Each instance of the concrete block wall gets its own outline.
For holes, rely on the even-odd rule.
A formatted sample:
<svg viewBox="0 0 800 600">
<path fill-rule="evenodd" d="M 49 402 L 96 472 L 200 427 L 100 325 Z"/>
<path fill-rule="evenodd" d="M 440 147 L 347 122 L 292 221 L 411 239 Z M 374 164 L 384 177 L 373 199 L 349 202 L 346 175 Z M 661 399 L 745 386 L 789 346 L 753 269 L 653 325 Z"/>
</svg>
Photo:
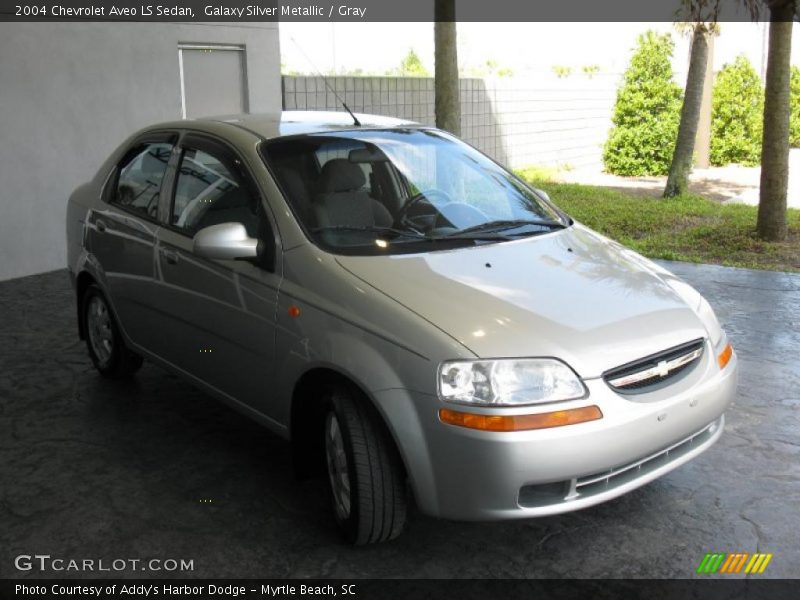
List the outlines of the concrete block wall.
<svg viewBox="0 0 800 600">
<path fill-rule="evenodd" d="M 591 78 L 579 74 L 562 79 L 552 76 L 536 80 L 515 78 L 495 81 L 492 87 L 495 113 L 498 119 L 502 138 L 501 144 L 508 149 L 511 166 L 516 167 L 534 164 L 598 169 L 602 168 L 602 150 L 610 129 L 617 88 L 620 79 L 619 75 L 597 75 Z"/>
<path fill-rule="evenodd" d="M 514 168 L 537 164 L 580 168 L 601 166 L 602 148 L 611 125 L 611 116 L 620 75 L 609 74 L 590 77 L 579 74 L 562 79 L 548 73 L 535 78 L 466 79 L 460 80 L 461 112 L 461 137 L 498 161 Z M 428 125 L 435 125 L 433 78 L 355 77 L 332 77 L 327 80 L 353 111 L 378 114 L 410 119 Z M 283 105 L 286 110 L 343 110 L 339 102 L 320 77 L 303 77 L 283 76 Z"/>
<path fill-rule="evenodd" d="M 413 119 L 426 124 L 434 124 L 434 103 L 433 80 L 425 78 L 357 77 L 329 77 L 328 83 L 353 111 Z M 284 110 L 344 110 L 334 93 L 325 84 L 323 77 L 297 77 L 283 76 L 283 92 Z"/>
</svg>

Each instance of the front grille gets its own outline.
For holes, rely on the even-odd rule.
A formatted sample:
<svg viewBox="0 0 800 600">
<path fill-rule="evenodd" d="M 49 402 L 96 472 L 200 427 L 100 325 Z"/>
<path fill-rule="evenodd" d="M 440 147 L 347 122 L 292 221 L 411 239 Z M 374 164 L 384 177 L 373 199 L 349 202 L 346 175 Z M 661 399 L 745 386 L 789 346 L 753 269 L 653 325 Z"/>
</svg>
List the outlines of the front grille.
<svg viewBox="0 0 800 600">
<path fill-rule="evenodd" d="M 604 471 L 568 480 L 550 483 L 524 486 L 519 490 L 518 503 L 522 508 L 539 508 L 566 505 L 575 500 L 588 498 L 608 492 L 642 478 L 655 471 L 679 460 L 694 450 L 710 442 L 725 421 L 721 417 L 697 432 L 652 454 L 626 464 L 611 468 Z"/>
<path fill-rule="evenodd" d="M 615 487 L 638 477 L 643 473 L 650 472 L 679 458 L 712 437 L 720 425 L 720 421 L 715 421 L 693 435 L 654 454 L 634 462 L 596 474 L 578 478 L 575 485 L 575 491 L 580 495 L 585 495 L 602 491 L 610 487 Z"/>
<path fill-rule="evenodd" d="M 704 351 L 704 340 L 701 338 L 640 359 L 605 372 L 603 377 L 610 387 L 622 393 L 639 393 L 650 391 L 660 384 L 675 377 L 697 363 Z"/>
</svg>

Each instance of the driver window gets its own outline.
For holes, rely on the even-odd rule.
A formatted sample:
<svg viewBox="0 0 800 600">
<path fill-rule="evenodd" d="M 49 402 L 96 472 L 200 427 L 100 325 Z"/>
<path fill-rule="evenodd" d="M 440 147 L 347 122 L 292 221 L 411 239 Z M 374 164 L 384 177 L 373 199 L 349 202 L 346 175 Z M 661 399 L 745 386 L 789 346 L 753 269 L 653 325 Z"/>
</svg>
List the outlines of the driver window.
<svg viewBox="0 0 800 600">
<path fill-rule="evenodd" d="M 172 209 L 171 224 L 191 235 L 208 226 L 229 222 L 238 222 L 244 225 L 251 237 L 257 237 L 259 221 L 258 214 L 258 203 L 243 182 L 235 169 L 225 157 L 196 149 L 186 148 L 182 155 L 175 188 L 175 195 Z"/>
<path fill-rule="evenodd" d="M 150 218 L 156 218 L 158 209 L 159 197 L 161 185 L 173 147 L 171 143 L 162 142 L 144 144 L 131 151 L 119 166 L 120 170 L 114 197 L 113 203 L 139 213 Z"/>
</svg>

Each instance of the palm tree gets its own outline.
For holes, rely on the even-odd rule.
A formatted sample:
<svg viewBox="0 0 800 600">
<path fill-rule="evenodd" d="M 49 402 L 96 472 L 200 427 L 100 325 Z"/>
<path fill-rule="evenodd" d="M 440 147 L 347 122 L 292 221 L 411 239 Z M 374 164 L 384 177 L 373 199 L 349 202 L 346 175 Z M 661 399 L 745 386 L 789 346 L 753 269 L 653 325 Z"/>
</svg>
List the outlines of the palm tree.
<svg viewBox="0 0 800 600">
<path fill-rule="evenodd" d="M 683 10 L 691 22 L 692 39 L 690 61 L 677 139 L 664 193 L 665 198 L 672 197 L 685 193 L 688 187 L 688 180 L 692 165 L 695 143 L 700 117 L 709 52 L 708 37 L 716 33 L 719 12 L 721 0 L 682 0 Z"/>
<path fill-rule="evenodd" d="M 790 106 L 790 87 L 792 26 L 798 7 L 798 0 L 763 0 L 770 12 L 769 46 L 767 64 L 763 136 L 761 163 L 760 197 L 758 210 L 757 233 L 760 238 L 771 241 L 785 240 L 787 233 L 786 211 L 787 207 Z"/>
<path fill-rule="evenodd" d="M 456 135 L 460 135 L 460 110 L 455 11 L 455 0 L 435 0 L 435 110 L 436 126 Z"/>
</svg>

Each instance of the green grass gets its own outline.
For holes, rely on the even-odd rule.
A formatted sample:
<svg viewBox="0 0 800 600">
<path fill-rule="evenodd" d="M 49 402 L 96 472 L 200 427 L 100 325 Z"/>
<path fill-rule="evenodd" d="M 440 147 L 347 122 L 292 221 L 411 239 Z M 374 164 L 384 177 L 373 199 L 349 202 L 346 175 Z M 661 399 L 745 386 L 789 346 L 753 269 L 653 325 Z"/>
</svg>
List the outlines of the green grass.
<svg viewBox="0 0 800 600">
<path fill-rule="evenodd" d="M 530 182 L 552 182 L 557 181 L 559 174 L 565 171 L 571 171 L 572 167 L 569 165 L 558 166 L 540 165 L 532 165 L 526 167 L 514 170 L 517 175 Z"/>
<path fill-rule="evenodd" d="M 546 190 L 554 202 L 574 218 L 589 227 L 649 257 L 681 261 L 707 263 L 748 268 L 800 272 L 800 210 L 792 209 L 788 211 L 789 234 L 786 242 L 777 243 L 760 241 L 755 234 L 757 207 L 731 204 L 723 205 L 698 196 L 688 195 L 672 199 L 653 198 L 606 188 L 573 184 L 556 183 L 545 173 L 539 173 L 539 169 L 522 169 L 516 172 L 533 185 Z"/>
</svg>

